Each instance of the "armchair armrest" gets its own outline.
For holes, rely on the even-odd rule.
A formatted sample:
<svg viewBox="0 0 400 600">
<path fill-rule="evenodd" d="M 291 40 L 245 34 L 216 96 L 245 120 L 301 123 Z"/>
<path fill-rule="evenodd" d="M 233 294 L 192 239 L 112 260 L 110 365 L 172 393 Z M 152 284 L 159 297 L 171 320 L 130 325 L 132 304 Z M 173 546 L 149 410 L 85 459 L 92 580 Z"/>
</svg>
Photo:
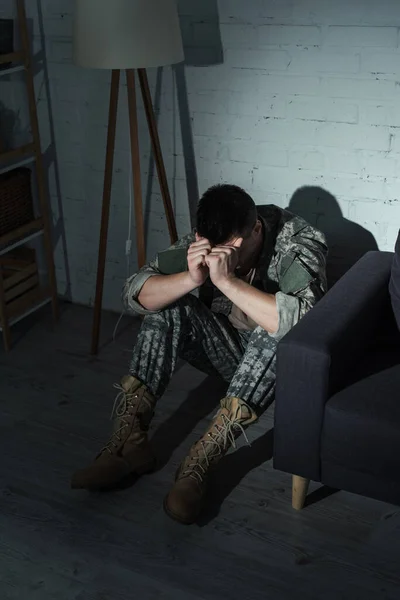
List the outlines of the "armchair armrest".
<svg viewBox="0 0 400 600">
<path fill-rule="evenodd" d="M 320 481 L 320 440 L 325 404 L 334 391 L 339 389 L 346 373 L 354 366 L 377 332 L 383 316 L 389 309 L 390 304 L 388 288 L 393 254 L 388 252 L 367 252 L 335 285 L 318 303 L 279 343 L 277 355 L 277 376 L 275 410 L 274 467 L 310 479 Z"/>
</svg>

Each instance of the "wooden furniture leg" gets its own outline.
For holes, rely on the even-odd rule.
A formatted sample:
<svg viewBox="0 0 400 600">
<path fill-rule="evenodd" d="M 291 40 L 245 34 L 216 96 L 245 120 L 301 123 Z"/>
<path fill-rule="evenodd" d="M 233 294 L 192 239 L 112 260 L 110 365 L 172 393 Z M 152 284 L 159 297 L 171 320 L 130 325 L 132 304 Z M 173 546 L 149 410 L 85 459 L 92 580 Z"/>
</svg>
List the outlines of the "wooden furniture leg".
<svg viewBox="0 0 400 600">
<path fill-rule="evenodd" d="M 141 181 L 140 162 L 139 136 L 138 131 L 137 108 L 135 82 L 135 74 L 133 68 L 126 70 L 128 102 L 130 135 L 131 157 L 133 184 L 136 233 L 137 249 L 138 267 L 140 268 L 146 263 L 146 254 L 144 230 L 142 191 Z"/>
<path fill-rule="evenodd" d="M 99 244 L 96 291 L 94 306 L 94 317 L 93 324 L 91 354 L 97 354 L 98 350 L 100 327 L 106 258 L 111 192 L 116 129 L 120 74 L 119 70 L 112 70 L 110 97 L 108 128 L 106 153 L 104 181 L 101 224 Z"/>
<path fill-rule="evenodd" d="M 6 303 L 5 299 L 4 282 L 2 268 L 0 265 L 0 314 L 3 316 L 0 319 L 0 323 L 2 327 L 4 346 L 7 353 L 11 350 L 11 334 L 9 325 L 8 320 Z"/>
<path fill-rule="evenodd" d="M 301 510 L 304 506 L 308 490 L 310 480 L 293 474 L 292 479 L 292 507 L 297 510 Z"/>
<path fill-rule="evenodd" d="M 92 339 L 92 354 L 97 354 L 99 339 L 104 278 L 108 231 L 115 138 L 120 70 L 114 70 L 112 75 L 105 170 L 101 226 L 99 248 L 96 290 Z M 129 121 L 135 216 L 138 266 L 142 267 L 146 261 L 146 254 L 140 164 L 140 156 L 137 111 L 135 80 L 135 71 L 131 69 L 126 69 L 129 116 Z M 138 69 L 139 78 L 148 125 L 163 199 L 170 237 L 172 243 L 177 242 L 177 231 L 162 154 L 146 71 L 145 69 Z"/>
<path fill-rule="evenodd" d="M 138 73 L 145 110 L 151 139 L 152 147 L 155 159 L 158 176 L 163 200 L 166 217 L 170 236 L 171 243 L 175 243 L 178 239 L 176 225 L 169 189 L 161 147 L 152 102 L 148 81 L 146 69 L 140 68 Z"/>
<path fill-rule="evenodd" d="M 29 104 L 30 121 L 32 130 L 33 144 L 36 163 L 37 182 L 41 213 L 44 225 L 43 235 L 52 301 L 52 307 L 54 320 L 58 319 L 58 306 L 57 287 L 51 230 L 50 209 L 47 197 L 43 160 L 40 141 L 40 135 L 37 112 L 33 73 L 33 66 L 31 62 L 31 56 L 29 36 L 27 26 L 25 7 L 23 0 L 17 0 L 17 8 L 20 28 L 21 42 L 25 58 L 25 70 L 28 100 Z"/>
</svg>

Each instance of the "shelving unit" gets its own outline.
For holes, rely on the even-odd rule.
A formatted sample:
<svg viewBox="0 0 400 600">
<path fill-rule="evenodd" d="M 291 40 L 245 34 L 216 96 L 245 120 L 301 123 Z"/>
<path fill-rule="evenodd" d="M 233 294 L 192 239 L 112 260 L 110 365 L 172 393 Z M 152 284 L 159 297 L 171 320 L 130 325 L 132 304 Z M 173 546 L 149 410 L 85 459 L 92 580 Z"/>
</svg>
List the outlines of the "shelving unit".
<svg viewBox="0 0 400 600">
<path fill-rule="evenodd" d="M 11 74 L 25 70 L 23 65 L 16 65 L 18 66 L 10 67 L 9 67 L 5 69 L 1 69 L 0 72 L 0 77 L 4 75 Z"/>
<path fill-rule="evenodd" d="M 15 248 L 28 242 L 44 233 L 43 218 L 39 218 L 15 230 L 0 237 L 0 256 L 9 252 Z"/>
<path fill-rule="evenodd" d="M 19 63 L 23 63 L 25 58 L 25 54 L 24 51 L 17 51 L 19 52 L 8 53 L 10 54 L 5 54 L 0 56 L 0 64 L 11 63 L 15 62 Z M 6 72 L 8 70 L 3 70 L 2 73 Z M 23 7 L 23 10 L 25 10 L 25 7 Z M 14 67 L 10 67 L 11 70 Z"/>
<path fill-rule="evenodd" d="M 8 253 L 40 236 L 43 237 L 49 281 L 48 287 L 33 289 L 25 298 L 23 294 L 12 303 L 12 309 L 7 302 L 6 281 L 0 264 L 0 330 L 3 334 L 5 348 L 8 352 L 11 347 L 11 335 L 10 328 L 16 323 L 48 303 L 52 303 L 53 316 L 56 321 L 58 317 L 58 311 L 57 288 L 51 234 L 51 227 L 40 140 L 29 38 L 24 0 L 16 0 L 16 3 L 22 50 L 0 56 L 0 64 L 13 63 L 10 67 L 0 70 L 0 77 L 20 71 L 25 71 L 25 76 L 32 137 L 32 141 L 18 148 L 0 153 L 0 175 L 23 165 L 34 163 L 36 170 L 40 210 L 41 216 L 26 224 L 0 237 L 0 259 Z M 25 285 L 21 284 L 18 289 L 23 289 Z"/>
</svg>

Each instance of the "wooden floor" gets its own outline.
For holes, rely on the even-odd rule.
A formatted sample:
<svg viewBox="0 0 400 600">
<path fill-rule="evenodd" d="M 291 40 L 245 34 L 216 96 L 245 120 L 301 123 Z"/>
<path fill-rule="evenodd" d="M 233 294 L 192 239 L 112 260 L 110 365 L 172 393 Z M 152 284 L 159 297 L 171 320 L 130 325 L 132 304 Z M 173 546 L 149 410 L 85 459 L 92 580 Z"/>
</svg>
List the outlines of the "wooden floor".
<svg viewBox="0 0 400 600">
<path fill-rule="evenodd" d="M 98 358 L 88 357 L 91 323 L 91 310 L 67 305 L 55 330 L 46 311 L 16 331 L 16 344 L 9 356 L 0 348 L 0 600 L 153 600 L 235 600 L 268 599 L 277 600 L 400 599 L 400 509 L 343 492 L 327 495 L 314 484 L 310 503 L 301 513 L 291 510 L 289 475 L 272 470 L 272 414 L 265 415 L 250 433 L 253 444 L 227 456 L 216 474 L 205 514 L 198 524 L 187 528 L 166 518 L 161 505 L 180 459 L 205 426 L 223 390 L 219 383 L 182 364 L 159 408 L 152 432 L 163 467 L 156 473 L 138 480 L 132 487 L 112 493 L 90 494 L 69 490 L 70 472 L 88 463 L 108 437 L 114 392 L 112 386 L 126 371 L 135 334 L 133 321 L 124 321 L 118 340 L 104 346 Z M 105 314 L 103 333 L 111 337 L 117 317 Z"/>
</svg>

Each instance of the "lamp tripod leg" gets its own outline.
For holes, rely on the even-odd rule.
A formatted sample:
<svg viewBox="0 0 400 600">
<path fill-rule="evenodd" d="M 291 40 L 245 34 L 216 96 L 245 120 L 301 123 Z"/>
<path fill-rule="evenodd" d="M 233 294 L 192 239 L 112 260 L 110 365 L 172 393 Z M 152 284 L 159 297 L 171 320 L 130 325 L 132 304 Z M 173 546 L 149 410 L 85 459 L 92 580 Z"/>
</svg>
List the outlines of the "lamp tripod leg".
<svg viewBox="0 0 400 600">
<path fill-rule="evenodd" d="M 146 69 L 140 68 L 138 71 L 139 80 L 149 129 L 152 146 L 162 195 L 171 243 L 177 242 L 177 232 L 176 225 L 168 184 L 162 152 L 152 103 Z"/>
<path fill-rule="evenodd" d="M 111 82 L 108 127 L 105 166 L 103 194 L 101 224 L 99 244 L 97 274 L 95 302 L 94 303 L 94 311 L 91 352 L 94 356 L 98 351 L 103 293 L 108 232 L 113 168 L 117 115 L 119 88 L 120 74 L 120 70 L 113 70 Z"/>
</svg>

